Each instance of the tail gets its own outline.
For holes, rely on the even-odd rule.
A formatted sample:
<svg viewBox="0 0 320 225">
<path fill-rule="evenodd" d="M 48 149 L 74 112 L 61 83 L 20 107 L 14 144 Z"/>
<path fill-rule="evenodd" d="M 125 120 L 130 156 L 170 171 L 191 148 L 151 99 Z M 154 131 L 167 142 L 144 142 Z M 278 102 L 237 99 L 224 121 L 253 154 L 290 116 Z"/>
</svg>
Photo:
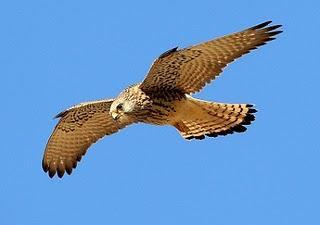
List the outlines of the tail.
<svg viewBox="0 0 320 225">
<path fill-rule="evenodd" d="M 202 101 L 194 98 L 189 97 L 184 101 L 177 108 L 175 123 L 173 124 L 179 131 L 182 136 L 187 139 L 204 139 L 205 136 L 212 137 L 216 137 L 220 135 L 224 135 L 231 134 L 235 132 L 243 132 L 248 129 L 243 125 L 249 125 L 255 118 L 254 113 L 258 111 L 251 107 L 254 105 L 246 104 L 228 104 Z"/>
</svg>

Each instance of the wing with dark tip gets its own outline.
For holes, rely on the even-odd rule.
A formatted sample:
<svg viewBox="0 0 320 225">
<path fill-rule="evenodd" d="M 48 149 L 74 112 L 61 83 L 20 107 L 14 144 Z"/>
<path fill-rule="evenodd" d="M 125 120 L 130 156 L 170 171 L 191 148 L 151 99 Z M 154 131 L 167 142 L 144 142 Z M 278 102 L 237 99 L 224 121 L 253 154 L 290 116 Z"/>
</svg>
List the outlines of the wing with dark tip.
<svg viewBox="0 0 320 225">
<path fill-rule="evenodd" d="M 49 139 L 46 147 L 42 163 L 43 171 L 48 172 L 50 177 L 52 177 L 57 173 L 60 178 L 67 172 L 70 175 L 73 169 L 76 168 L 77 164 L 90 146 L 91 144 L 95 143 L 98 139 L 116 132 L 120 129 L 132 123 L 132 121 L 124 121 L 118 122 L 113 120 L 109 114 L 109 110 L 113 100 L 103 100 L 99 101 L 84 103 L 77 105 L 55 116 L 60 119 Z"/>
<path fill-rule="evenodd" d="M 161 55 L 153 64 L 147 76 L 140 86 L 141 89 L 147 93 L 155 93 L 160 94 L 166 91 L 178 91 L 184 93 L 191 93 L 199 91 L 208 83 L 217 77 L 221 73 L 223 68 L 236 59 L 271 40 L 275 39 L 276 35 L 283 32 L 277 29 L 282 25 L 278 25 L 268 26 L 272 22 L 269 21 L 233 34 L 229 35 L 180 50 L 176 48 L 170 50 Z"/>
</svg>

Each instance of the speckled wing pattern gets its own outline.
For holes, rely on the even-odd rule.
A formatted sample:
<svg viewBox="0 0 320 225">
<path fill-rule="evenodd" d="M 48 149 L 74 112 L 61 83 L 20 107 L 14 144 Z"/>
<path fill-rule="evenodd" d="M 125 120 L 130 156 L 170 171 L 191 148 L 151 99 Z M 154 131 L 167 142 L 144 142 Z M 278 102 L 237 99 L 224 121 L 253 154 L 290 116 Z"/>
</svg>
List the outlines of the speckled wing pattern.
<svg viewBox="0 0 320 225">
<path fill-rule="evenodd" d="M 50 177 L 52 177 L 57 173 L 60 178 L 66 173 L 71 174 L 73 168 L 76 168 L 78 162 L 86 152 L 89 146 L 104 136 L 117 132 L 120 129 L 132 123 L 134 121 L 121 121 L 121 123 L 112 119 L 112 118 L 109 114 L 110 107 L 113 101 L 112 99 L 108 100 L 104 100 L 79 104 L 55 116 L 60 119 L 48 141 L 43 158 L 42 165 L 45 172 L 48 172 Z"/>
<path fill-rule="evenodd" d="M 241 56 L 262 45 L 269 41 L 273 40 L 274 36 L 282 32 L 276 29 L 282 26 L 280 25 L 268 26 L 271 22 L 271 21 L 266 22 L 239 32 L 206 42 L 187 48 L 179 50 L 176 48 L 170 50 L 162 54 L 153 64 L 147 76 L 140 86 L 142 90 L 148 93 L 161 93 L 165 91 L 177 91 L 183 93 L 193 93 L 199 91 L 208 83 L 217 77 L 228 64 Z"/>
</svg>

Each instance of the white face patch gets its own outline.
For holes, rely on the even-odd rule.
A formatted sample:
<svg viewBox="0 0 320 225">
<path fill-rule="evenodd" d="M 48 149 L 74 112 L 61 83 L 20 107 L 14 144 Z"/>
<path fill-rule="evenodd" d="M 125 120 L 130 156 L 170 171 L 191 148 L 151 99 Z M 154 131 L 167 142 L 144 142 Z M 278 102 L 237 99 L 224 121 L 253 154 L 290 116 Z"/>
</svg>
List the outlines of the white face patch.
<svg viewBox="0 0 320 225">
<path fill-rule="evenodd" d="M 127 100 L 123 103 L 123 110 L 125 113 L 129 113 L 133 111 L 135 105 L 133 101 Z"/>
</svg>

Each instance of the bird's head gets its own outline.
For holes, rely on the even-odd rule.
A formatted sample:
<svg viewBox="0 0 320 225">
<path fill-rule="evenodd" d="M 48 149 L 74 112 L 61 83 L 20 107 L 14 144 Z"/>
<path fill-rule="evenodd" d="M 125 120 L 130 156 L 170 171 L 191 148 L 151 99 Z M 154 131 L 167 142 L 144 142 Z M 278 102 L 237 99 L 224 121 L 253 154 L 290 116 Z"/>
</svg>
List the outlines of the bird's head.
<svg viewBox="0 0 320 225">
<path fill-rule="evenodd" d="M 126 89 L 122 92 L 119 95 L 113 102 L 111 105 L 110 110 L 110 114 L 114 120 L 117 120 L 124 116 L 128 116 L 129 115 L 136 110 L 137 106 L 137 100 L 135 96 L 135 92 L 134 92 L 129 88 L 127 89 Z"/>
<path fill-rule="evenodd" d="M 118 120 L 119 118 L 123 116 L 131 113 L 134 109 L 134 105 L 135 105 L 133 101 L 128 100 L 124 98 L 119 98 L 120 96 L 118 98 L 114 100 L 114 101 L 111 105 L 110 110 L 110 114 L 114 120 Z"/>
<path fill-rule="evenodd" d="M 119 95 L 113 102 L 111 105 L 110 110 L 110 114 L 114 120 L 117 120 L 124 116 L 134 116 L 136 112 L 138 114 L 152 103 L 149 98 L 145 93 L 140 90 L 139 85 L 135 85 L 126 89 L 122 92 Z"/>
</svg>

